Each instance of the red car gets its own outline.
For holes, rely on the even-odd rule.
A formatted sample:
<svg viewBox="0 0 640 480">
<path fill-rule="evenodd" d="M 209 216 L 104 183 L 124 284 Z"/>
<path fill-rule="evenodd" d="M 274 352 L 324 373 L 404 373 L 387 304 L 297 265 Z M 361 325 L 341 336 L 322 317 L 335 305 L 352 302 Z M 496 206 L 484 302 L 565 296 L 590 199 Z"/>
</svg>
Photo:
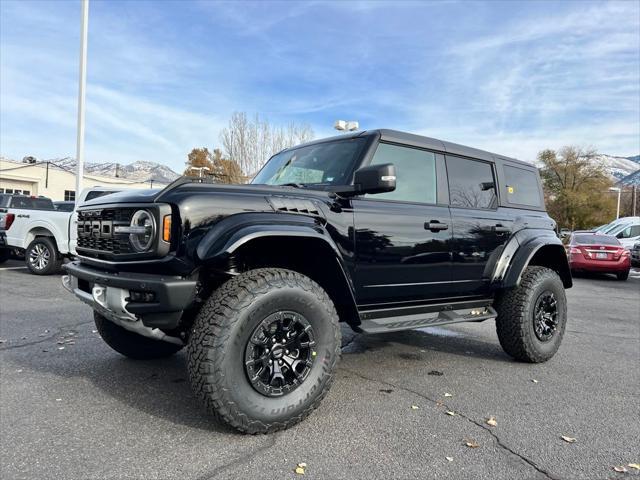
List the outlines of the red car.
<svg viewBox="0 0 640 480">
<path fill-rule="evenodd" d="M 631 266 L 629 251 L 624 248 L 615 236 L 596 234 L 592 233 L 574 232 L 570 237 L 566 246 L 570 268 L 574 272 L 582 271 L 587 272 L 612 273 L 616 274 L 619 280 L 627 280 Z"/>
</svg>

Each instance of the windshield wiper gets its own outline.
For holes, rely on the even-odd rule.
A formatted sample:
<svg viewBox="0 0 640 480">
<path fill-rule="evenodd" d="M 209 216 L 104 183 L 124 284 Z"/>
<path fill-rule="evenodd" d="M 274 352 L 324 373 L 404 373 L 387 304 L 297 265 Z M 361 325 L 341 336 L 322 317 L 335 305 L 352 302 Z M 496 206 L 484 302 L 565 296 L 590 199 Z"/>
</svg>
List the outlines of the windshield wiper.
<svg viewBox="0 0 640 480">
<path fill-rule="evenodd" d="M 288 183 L 279 184 L 278 186 L 291 186 L 297 188 L 303 188 L 307 185 L 305 184 L 292 182 L 288 182 Z"/>
</svg>

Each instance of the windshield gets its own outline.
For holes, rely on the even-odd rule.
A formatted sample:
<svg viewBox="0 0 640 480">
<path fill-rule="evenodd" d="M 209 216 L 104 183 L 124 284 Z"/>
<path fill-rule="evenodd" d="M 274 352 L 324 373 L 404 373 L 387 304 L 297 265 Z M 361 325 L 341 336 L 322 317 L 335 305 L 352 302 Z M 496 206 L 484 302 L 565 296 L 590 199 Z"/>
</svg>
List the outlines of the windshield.
<svg viewBox="0 0 640 480">
<path fill-rule="evenodd" d="M 366 141 L 366 138 L 351 138 L 349 139 L 332 141 L 291 149 L 280 153 L 271 158 L 251 182 L 253 184 L 281 185 L 286 184 L 315 185 L 345 185 L 350 184 L 354 168 Z"/>
</svg>

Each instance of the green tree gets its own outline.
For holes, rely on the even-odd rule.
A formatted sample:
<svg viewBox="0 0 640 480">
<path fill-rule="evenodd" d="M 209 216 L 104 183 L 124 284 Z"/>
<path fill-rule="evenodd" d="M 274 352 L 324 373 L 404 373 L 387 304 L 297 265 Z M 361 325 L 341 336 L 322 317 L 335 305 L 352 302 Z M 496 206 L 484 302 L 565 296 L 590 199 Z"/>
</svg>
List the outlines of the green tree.
<svg viewBox="0 0 640 480">
<path fill-rule="evenodd" d="M 213 171 L 212 153 L 205 147 L 201 148 L 194 148 L 188 155 L 188 159 L 186 163 L 186 168 L 184 172 L 184 176 L 194 176 L 196 177 L 203 176 Z M 201 170 L 202 169 L 209 169 L 207 170 Z"/>
<path fill-rule="evenodd" d="M 558 223 L 560 227 L 575 229 L 589 228 L 609 222 L 615 215 L 615 202 L 612 195 L 607 192 L 613 183 L 604 166 L 598 159 L 598 155 L 596 151 L 573 146 L 566 146 L 557 151 L 551 150 L 543 150 L 538 155 L 538 160 L 542 165 L 540 172 L 544 185 L 546 205 L 549 213 Z"/>
</svg>

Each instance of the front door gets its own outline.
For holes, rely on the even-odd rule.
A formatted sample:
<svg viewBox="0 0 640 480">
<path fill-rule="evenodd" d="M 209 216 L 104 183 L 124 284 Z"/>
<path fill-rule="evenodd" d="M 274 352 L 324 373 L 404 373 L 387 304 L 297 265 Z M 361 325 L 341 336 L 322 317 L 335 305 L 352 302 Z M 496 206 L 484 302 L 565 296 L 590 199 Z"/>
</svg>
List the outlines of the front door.
<svg viewBox="0 0 640 480">
<path fill-rule="evenodd" d="M 378 147 L 371 164 L 393 163 L 396 168 L 397 184 L 396 191 L 360 197 L 353 200 L 355 231 L 356 266 L 355 271 L 356 296 L 359 306 L 416 302 L 446 296 L 451 276 L 450 246 L 452 237 L 451 221 L 448 206 L 437 204 L 437 162 L 435 153 L 419 149 L 382 143 Z"/>
</svg>

